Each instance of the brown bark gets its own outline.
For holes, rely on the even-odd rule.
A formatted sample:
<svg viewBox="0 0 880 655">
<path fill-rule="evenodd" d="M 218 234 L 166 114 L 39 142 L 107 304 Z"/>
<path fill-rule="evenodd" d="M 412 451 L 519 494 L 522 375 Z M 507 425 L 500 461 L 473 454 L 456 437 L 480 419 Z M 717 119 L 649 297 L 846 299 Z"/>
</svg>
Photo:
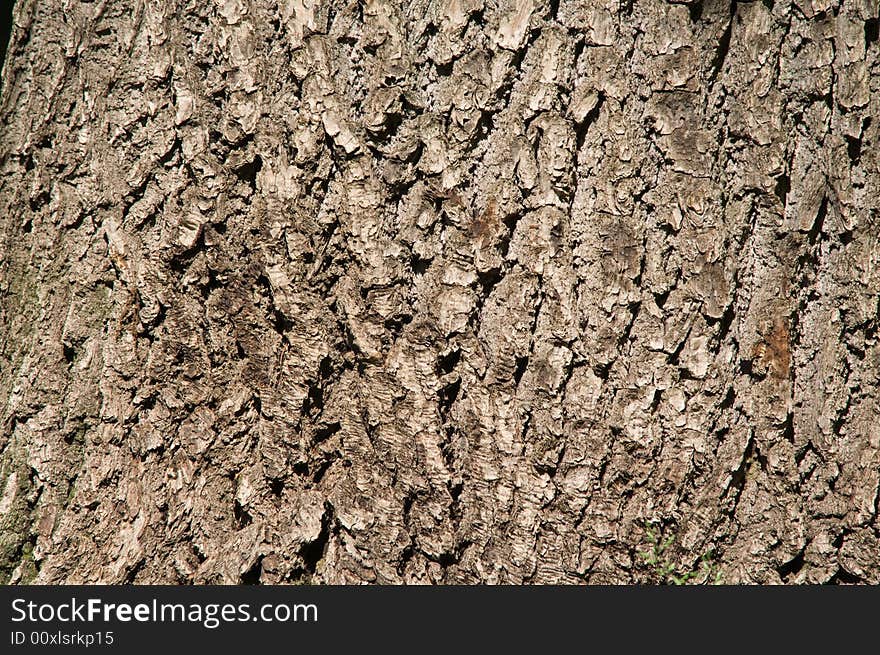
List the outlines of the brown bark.
<svg viewBox="0 0 880 655">
<path fill-rule="evenodd" d="M 734 1 L 476 0 L 101 1 L 20 0 L 3 75 L 0 155 L 0 572 L 12 582 L 378 582 L 383 583 L 880 582 L 878 375 L 880 49 L 876 2 L 869 0 Z"/>
</svg>

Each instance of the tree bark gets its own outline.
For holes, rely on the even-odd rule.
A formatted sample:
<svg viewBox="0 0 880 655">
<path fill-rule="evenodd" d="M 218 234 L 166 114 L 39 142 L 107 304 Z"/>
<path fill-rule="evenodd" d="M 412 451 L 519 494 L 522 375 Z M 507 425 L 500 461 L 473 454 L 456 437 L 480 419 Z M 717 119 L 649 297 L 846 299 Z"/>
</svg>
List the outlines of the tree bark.
<svg viewBox="0 0 880 655">
<path fill-rule="evenodd" d="M 0 577 L 14 583 L 461 583 L 880 582 L 880 436 L 878 386 L 880 44 L 875 0 L 666 1 L 662 0 L 217 0 L 213 2 L 18 0 L 0 100 Z"/>
</svg>

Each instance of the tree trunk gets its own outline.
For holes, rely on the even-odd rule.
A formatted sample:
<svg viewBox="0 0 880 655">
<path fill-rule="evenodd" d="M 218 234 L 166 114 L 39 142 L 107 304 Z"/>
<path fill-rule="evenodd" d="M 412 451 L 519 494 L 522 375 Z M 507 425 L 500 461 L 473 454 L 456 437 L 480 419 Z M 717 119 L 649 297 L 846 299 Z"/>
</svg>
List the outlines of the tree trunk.
<svg viewBox="0 0 880 655">
<path fill-rule="evenodd" d="M 880 462 L 878 306 L 880 295 L 880 63 L 875 0 L 709 0 L 672 4 L 662 0 L 299 0 L 131 1 L 19 0 L 3 75 L 0 157 L 0 575 L 11 582 L 282 583 L 880 582 Z"/>
</svg>

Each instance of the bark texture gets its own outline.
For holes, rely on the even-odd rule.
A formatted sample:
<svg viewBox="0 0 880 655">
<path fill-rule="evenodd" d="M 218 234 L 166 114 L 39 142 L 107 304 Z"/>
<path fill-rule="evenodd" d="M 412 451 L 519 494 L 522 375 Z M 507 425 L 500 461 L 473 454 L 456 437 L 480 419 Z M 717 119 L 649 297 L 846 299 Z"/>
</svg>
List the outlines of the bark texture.
<svg viewBox="0 0 880 655">
<path fill-rule="evenodd" d="M 0 575 L 12 582 L 593 583 L 707 581 L 773 583 L 880 582 L 880 463 L 878 307 L 880 296 L 880 49 L 876 0 L 667 1 L 663 0 L 102 0 L 19 0 L 3 77 L 0 153 Z"/>
</svg>

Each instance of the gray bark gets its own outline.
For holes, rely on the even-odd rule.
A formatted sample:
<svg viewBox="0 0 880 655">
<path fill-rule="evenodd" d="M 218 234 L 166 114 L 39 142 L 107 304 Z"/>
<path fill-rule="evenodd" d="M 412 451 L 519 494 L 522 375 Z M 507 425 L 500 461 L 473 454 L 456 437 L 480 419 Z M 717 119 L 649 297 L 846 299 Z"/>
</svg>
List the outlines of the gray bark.
<svg viewBox="0 0 880 655">
<path fill-rule="evenodd" d="M 878 374 L 880 48 L 875 0 L 666 1 L 662 0 L 327 0 L 105 1 L 18 0 L 0 102 L 0 574 L 10 582 L 367 583 L 880 582 Z"/>
</svg>

